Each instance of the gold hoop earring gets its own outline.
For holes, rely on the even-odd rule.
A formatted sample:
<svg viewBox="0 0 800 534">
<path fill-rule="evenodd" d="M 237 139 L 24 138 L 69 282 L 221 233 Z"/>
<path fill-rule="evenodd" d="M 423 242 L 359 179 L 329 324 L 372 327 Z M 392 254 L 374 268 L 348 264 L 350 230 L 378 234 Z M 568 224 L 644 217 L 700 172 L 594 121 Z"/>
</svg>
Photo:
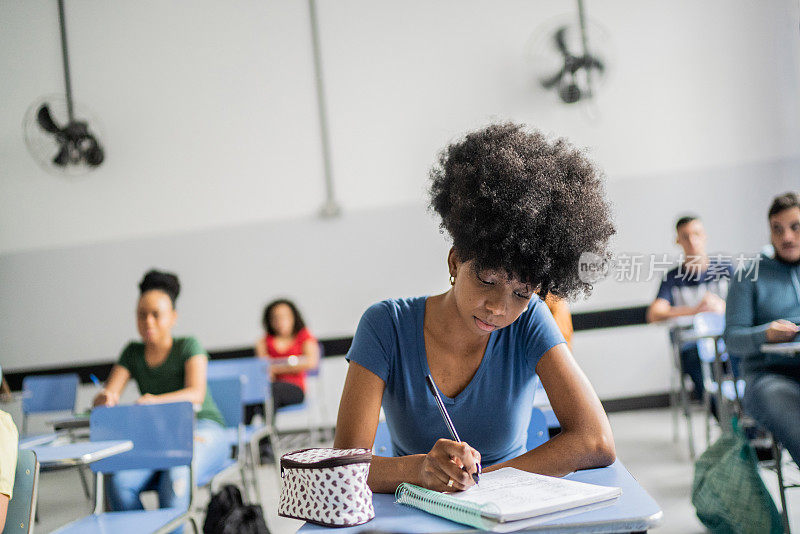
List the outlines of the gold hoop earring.
<svg viewBox="0 0 800 534">
<path fill-rule="evenodd" d="M 450 281 L 451 286 L 454 286 L 455 282 L 455 278 L 452 274 L 449 278 L 449 283 Z"/>
</svg>

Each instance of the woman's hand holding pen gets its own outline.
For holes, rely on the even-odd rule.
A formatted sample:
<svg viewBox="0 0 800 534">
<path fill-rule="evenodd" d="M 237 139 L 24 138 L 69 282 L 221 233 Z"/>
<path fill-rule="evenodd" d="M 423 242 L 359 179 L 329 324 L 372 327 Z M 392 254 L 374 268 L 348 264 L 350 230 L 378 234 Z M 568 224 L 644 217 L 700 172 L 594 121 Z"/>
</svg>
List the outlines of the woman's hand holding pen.
<svg viewBox="0 0 800 534">
<path fill-rule="evenodd" d="M 423 459 L 420 476 L 424 487 L 438 491 L 462 491 L 476 484 L 472 475 L 478 472 L 478 466 L 481 460 L 481 456 L 479 452 L 464 442 L 458 442 L 447 439 L 439 439 L 431 450 Z"/>
<path fill-rule="evenodd" d="M 117 395 L 105 389 L 103 389 L 96 395 L 93 401 L 93 407 L 102 406 L 115 406 L 118 402 L 119 399 Z"/>
</svg>

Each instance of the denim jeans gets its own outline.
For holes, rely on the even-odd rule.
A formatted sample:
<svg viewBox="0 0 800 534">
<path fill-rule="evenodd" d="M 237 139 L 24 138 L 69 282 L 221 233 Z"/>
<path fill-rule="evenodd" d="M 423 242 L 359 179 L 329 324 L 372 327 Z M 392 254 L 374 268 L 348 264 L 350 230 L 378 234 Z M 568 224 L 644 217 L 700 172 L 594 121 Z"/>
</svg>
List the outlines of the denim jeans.
<svg viewBox="0 0 800 534">
<path fill-rule="evenodd" d="M 110 476 L 107 485 L 108 500 L 112 510 L 119 511 L 144 509 L 139 496 L 142 491 L 157 490 L 160 508 L 174 507 L 186 510 L 189 505 L 189 470 L 185 465 L 167 470 L 157 471 L 146 469 L 136 469 L 119 471 Z M 194 457 L 195 475 L 197 479 L 219 471 L 230 454 L 230 445 L 224 440 L 223 427 L 214 421 L 201 419 L 196 422 L 194 441 Z"/>
<path fill-rule="evenodd" d="M 800 367 L 757 371 L 746 376 L 746 386 L 743 402 L 745 411 L 775 436 L 791 455 L 796 464 L 800 465 Z"/>
</svg>

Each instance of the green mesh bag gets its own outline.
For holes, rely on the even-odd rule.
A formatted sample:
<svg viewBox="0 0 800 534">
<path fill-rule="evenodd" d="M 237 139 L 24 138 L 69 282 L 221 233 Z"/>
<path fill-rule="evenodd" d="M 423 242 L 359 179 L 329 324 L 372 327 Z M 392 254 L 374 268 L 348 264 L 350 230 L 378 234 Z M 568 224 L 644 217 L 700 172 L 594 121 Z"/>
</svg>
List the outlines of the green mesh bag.
<svg viewBox="0 0 800 534">
<path fill-rule="evenodd" d="M 692 488 L 692 503 L 701 522 L 714 534 L 736 534 L 765 533 L 778 534 L 783 532 L 782 518 L 774 502 L 759 475 L 756 456 L 734 417 L 731 431 L 726 432 L 699 457 L 695 464 L 695 473 Z"/>
</svg>

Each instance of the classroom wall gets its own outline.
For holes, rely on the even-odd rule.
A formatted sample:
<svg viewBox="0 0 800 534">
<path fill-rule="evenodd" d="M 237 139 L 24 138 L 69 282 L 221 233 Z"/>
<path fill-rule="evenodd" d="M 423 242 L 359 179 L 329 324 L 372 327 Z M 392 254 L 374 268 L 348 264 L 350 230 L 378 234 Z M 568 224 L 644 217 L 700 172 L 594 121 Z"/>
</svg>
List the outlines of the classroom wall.
<svg viewBox="0 0 800 534">
<path fill-rule="evenodd" d="M 586 4 L 590 16 L 608 33 L 609 75 L 592 106 L 565 107 L 536 87 L 532 60 L 547 29 L 574 15 L 572 6 L 556 1 L 320 2 L 318 6 L 335 184 L 345 215 L 333 221 L 316 218 L 324 196 L 307 5 L 302 2 L 193 2 L 191 18 L 184 2 L 106 2 L 87 0 L 66 5 L 74 94 L 98 119 L 108 159 L 96 173 L 81 177 L 55 177 L 39 169 L 24 149 L 21 122 L 27 108 L 40 96 L 60 91 L 62 84 L 55 2 L 0 2 L 0 212 L 0 360 L 9 370 L 113 359 L 133 331 L 134 286 L 145 269 L 155 266 L 179 271 L 184 284 L 178 332 L 198 334 L 209 349 L 242 346 L 256 338 L 261 305 L 274 295 L 296 296 L 319 336 L 351 334 L 364 307 L 386 296 L 423 294 L 447 288 L 444 255 L 448 245 L 424 209 L 427 172 L 439 149 L 462 132 L 494 120 L 519 120 L 573 140 L 604 168 L 620 231 L 614 247 L 627 252 L 674 252 L 671 223 L 686 208 L 705 216 L 712 251 L 757 251 L 767 238 L 762 212 L 773 194 L 800 185 L 798 6 L 792 1 L 626 2 L 620 0 Z M 653 370 L 664 362 L 663 332 L 652 327 L 630 327 L 611 335 L 603 331 L 576 334 L 576 353 L 604 397 L 664 391 L 664 369 L 636 379 L 607 371 L 608 353 L 618 368 Z M 574 306 L 579 310 L 643 304 L 653 297 L 656 282 L 598 284 L 592 299 Z"/>
</svg>

